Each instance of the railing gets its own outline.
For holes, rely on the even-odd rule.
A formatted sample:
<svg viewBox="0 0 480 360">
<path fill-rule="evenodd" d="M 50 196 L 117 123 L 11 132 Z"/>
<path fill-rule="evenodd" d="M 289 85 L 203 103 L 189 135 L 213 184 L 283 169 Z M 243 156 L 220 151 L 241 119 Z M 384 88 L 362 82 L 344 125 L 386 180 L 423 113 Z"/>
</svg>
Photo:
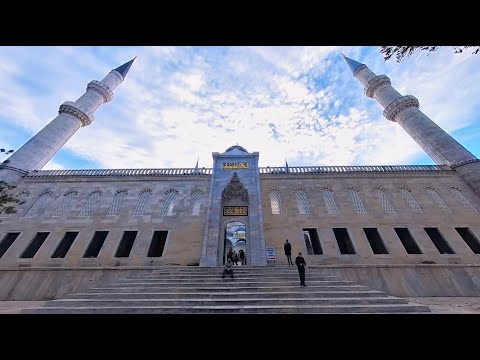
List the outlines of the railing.
<svg viewBox="0 0 480 360">
<path fill-rule="evenodd" d="M 57 177 L 64 176 L 95 176 L 99 177 L 106 176 L 165 176 L 194 175 L 212 175 L 212 168 L 201 168 L 197 169 L 193 168 L 170 168 L 168 169 L 103 169 L 81 170 L 43 170 L 33 171 L 28 174 L 27 177 L 44 177 L 53 176 Z"/>
<path fill-rule="evenodd" d="M 80 170 L 40 170 L 30 172 L 26 177 L 48 177 L 53 176 L 57 177 L 66 176 L 90 176 L 94 177 L 111 176 L 179 176 L 184 175 L 188 176 L 197 175 L 212 175 L 213 168 L 202 168 L 198 169 L 192 168 L 170 168 L 168 169 L 102 169 Z M 260 174 L 305 174 L 328 173 L 374 172 L 401 172 L 424 171 L 451 171 L 450 167 L 443 165 L 399 165 L 389 166 L 383 165 L 381 166 L 314 166 L 292 167 L 259 167 Z"/>
<path fill-rule="evenodd" d="M 400 172 L 423 171 L 448 171 L 452 170 L 448 166 L 442 165 L 393 165 L 391 166 L 385 165 L 377 166 L 319 166 L 285 167 L 259 167 L 260 174 L 301 174 L 324 173 L 340 173 L 363 172 Z"/>
</svg>

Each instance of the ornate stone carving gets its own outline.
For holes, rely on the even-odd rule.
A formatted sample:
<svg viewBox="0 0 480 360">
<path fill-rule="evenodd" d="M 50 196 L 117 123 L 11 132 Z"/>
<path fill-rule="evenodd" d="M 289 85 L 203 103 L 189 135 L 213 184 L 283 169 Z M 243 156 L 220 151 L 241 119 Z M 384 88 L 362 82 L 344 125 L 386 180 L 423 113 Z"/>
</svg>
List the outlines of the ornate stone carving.
<svg viewBox="0 0 480 360">
<path fill-rule="evenodd" d="M 200 188 L 196 186 L 190 191 L 190 194 L 200 193 L 204 193 L 204 191 Z"/>
<path fill-rule="evenodd" d="M 64 113 L 74 116 L 82 122 L 82 126 L 86 126 L 90 124 L 94 120 L 93 115 L 89 116 L 77 107 L 77 105 L 73 102 L 67 101 L 60 105 L 59 112 L 59 114 Z"/>
<path fill-rule="evenodd" d="M 39 197 L 44 196 L 42 195 L 48 196 L 52 196 L 53 194 L 54 193 L 50 190 L 48 189 L 44 191 L 40 194 L 39 193 Z"/>
<path fill-rule="evenodd" d="M 419 103 L 418 99 L 411 95 L 407 95 L 401 97 L 397 99 L 392 102 L 385 108 L 383 113 L 384 117 L 391 121 L 395 121 L 395 117 L 402 111 L 410 107 L 419 107 Z"/>
<path fill-rule="evenodd" d="M 235 171 L 232 177 L 232 178 L 225 188 L 222 193 L 222 200 L 225 201 L 229 200 L 233 198 L 237 198 L 239 197 L 244 201 L 248 201 L 248 191 L 240 181 L 236 172 Z"/>
<path fill-rule="evenodd" d="M 367 83 L 364 89 L 365 95 L 371 98 L 373 98 L 376 91 L 378 89 L 381 87 L 391 85 L 390 79 L 385 75 L 378 75 Z"/>
<path fill-rule="evenodd" d="M 94 80 L 92 80 L 87 86 L 87 91 L 91 90 L 97 93 L 103 98 L 104 102 L 108 102 L 112 100 L 113 96 L 113 92 L 111 91 L 109 87 L 101 82 Z"/>
</svg>

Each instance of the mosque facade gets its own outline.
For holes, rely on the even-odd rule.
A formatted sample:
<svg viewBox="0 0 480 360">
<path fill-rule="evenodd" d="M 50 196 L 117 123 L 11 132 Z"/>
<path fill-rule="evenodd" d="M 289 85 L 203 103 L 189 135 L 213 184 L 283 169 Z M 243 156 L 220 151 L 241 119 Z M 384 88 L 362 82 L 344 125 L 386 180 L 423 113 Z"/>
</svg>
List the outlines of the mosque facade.
<svg viewBox="0 0 480 360">
<path fill-rule="evenodd" d="M 93 114 L 98 107 L 112 99 L 114 89 L 124 81 L 134 59 L 113 70 L 103 80 L 90 82 L 85 93 L 76 102 L 67 101 L 60 106 L 59 115 L 6 160 L 0 168 L 0 179 L 16 186 L 15 191 L 22 203 L 13 214 L 0 214 L 0 268 L 11 272 L 22 268 L 60 269 L 126 268 L 177 265 L 208 267 L 223 265 L 228 248 L 245 250 L 248 265 L 288 264 L 282 248 L 286 238 L 292 244 L 293 255 L 302 251 L 309 265 L 352 266 L 402 266 L 423 264 L 464 265 L 478 264 L 480 251 L 480 161 L 459 143 L 419 110 L 419 102 L 414 96 L 398 94 L 386 75 L 376 75 L 366 65 L 344 57 L 355 78 L 364 86 L 365 95 L 374 99 L 384 108 L 384 118 L 398 123 L 434 161 L 437 165 L 361 166 L 307 166 L 259 167 L 259 153 L 235 144 L 222 152 L 212 152 L 212 168 L 179 168 L 155 169 L 41 170 L 44 166 L 76 131 L 94 121 Z"/>
</svg>

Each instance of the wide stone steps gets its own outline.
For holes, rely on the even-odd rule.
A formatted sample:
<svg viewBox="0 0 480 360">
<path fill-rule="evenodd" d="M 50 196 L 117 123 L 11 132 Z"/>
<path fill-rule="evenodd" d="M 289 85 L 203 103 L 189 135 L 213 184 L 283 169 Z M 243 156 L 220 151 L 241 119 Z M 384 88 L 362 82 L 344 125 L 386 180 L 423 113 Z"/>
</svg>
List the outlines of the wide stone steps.
<svg viewBox="0 0 480 360">
<path fill-rule="evenodd" d="M 336 314 L 341 313 L 364 314 L 374 313 L 379 314 L 404 313 L 422 313 L 429 312 L 428 307 L 415 305 L 403 304 L 379 304 L 377 305 L 280 305 L 234 306 L 196 306 L 192 307 L 174 306 L 145 306 L 135 307 L 129 306 L 107 307 L 89 307 L 85 306 L 71 307 L 47 307 L 36 309 L 27 309 L 22 311 L 22 313 L 37 314 L 143 314 L 316 314 L 331 313 Z"/>
<path fill-rule="evenodd" d="M 234 281 L 229 278 L 221 279 L 222 267 L 207 268 L 168 266 L 134 275 L 123 277 L 79 293 L 67 295 L 63 298 L 46 302 L 41 308 L 23 310 L 22 313 L 61 313 L 98 314 L 102 313 L 175 314 L 226 314 L 246 313 L 264 314 L 339 313 L 413 313 L 430 312 L 427 306 L 410 304 L 404 299 L 398 298 L 339 277 L 326 274 L 319 268 L 308 268 L 306 280 L 307 287 L 300 287 L 298 273 L 295 267 L 282 266 L 266 267 L 236 267 Z"/>
<path fill-rule="evenodd" d="M 225 291 L 235 293 L 239 291 L 260 292 L 268 291 L 269 292 L 280 292 L 290 290 L 295 290 L 299 289 L 298 284 L 286 286 L 281 284 L 276 286 L 264 285 L 259 286 L 254 285 L 230 287 L 218 286 L 198 286 L 196 287 L 188 285 L 174 285 L 170 286 L 166 285 L 159 286 L 155 285 L 137 286 L 121 286 L 107 285 L 111 287 L 93 288 L 89 290 L 90 293 L 98 290 L 105 292 L 115 293 L 132 292 L 142 293 L 147 292 L 164 292 L 164 291 L 189 293 L 190 292 L 221 292 Z M 309 285 L 308 287 L 309 291 L 318 290 L 341 291 L 364 291 L 369 290 L 369 288 L 361 285 L 338 285 L 334 286 L 324 285 Z"/>
<path fill-rule="evenodd" d="M 260 297 L 266 299 L 291 298 L 346 298 L 377 297 L 384 293 L 377 291 L 367 290 L 369 291 L 314 291 L 302 292 L 286 291 L 270 292 L 266 291 L 258 292 L 218 292 L 214 293 L 210 292 L 123 292 L 92 292 L 67 295 L 64 299 L 103 299 L 107 300 L 122 299 L 188 299 L 227 299 L 229 298 L 256 299 Z"/>
<path fill-rule="evenodd" d="M 215 306 L 236 305 L 240 306 L 270 304 L 273 298 L 239 298 L 225 298 L 179 299 L 90 299 L 92 298 L 54 300 L 44 305 L 47 307 L 62 307 L 67 306 L 71 303 L 75 303 L 76 306 L 101 306 L 116 307 L 125 305 L 134 307 L 149 306 L 183 306 L 188 307 L 192 306 L 214 304 Z M 357 297 L 343 298 L 339 297 L 333 298 L 292 298 L 278 297 L 274 300 L 276 305 L 340 305 L 351 304 L 355 305 L 372 304 L 405 304 L 403 299 L 391 297 Z"/>
</svg>

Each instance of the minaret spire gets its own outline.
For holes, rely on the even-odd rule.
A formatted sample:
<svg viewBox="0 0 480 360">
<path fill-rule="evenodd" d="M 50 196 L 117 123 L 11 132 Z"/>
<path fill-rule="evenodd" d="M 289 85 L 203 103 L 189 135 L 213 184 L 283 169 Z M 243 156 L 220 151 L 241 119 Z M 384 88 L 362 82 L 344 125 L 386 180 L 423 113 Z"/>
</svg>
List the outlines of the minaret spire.
<svg viewBox="0 0 480 360">
<path fill-rule="evenodd" d="M 123 76 L 123 78 L 125 78 L 131 66 L 137 57 L 136 55 L 132 60 L 129 61 L 115 69 L 115 70 Z"/>
<path fill-rule="evenodd" d="M 354 60 L 347 57 L 342 53 L 343 54 L 341 54 L 352 72 L 355 77 L 356 70 L 360 70 L 360 67 L 364 66 L 365 67 L 367 65 L 358 62 Z"/>
<path fill-rule="evenodd" d="M 455 169 L 474 190 L 480 196 L 480 161 L 471 153 L 429 118 L 419 110 L 419 101 L 412 95 L 403 96 L 394 89 L 391 85 L 390 79 L 384 75 L 376 75 L 367 66 L 349 58 L 342 54 L 345 60 L 352 71 L 354 77 L 364 85 L 364 94 L 378 101 L 384 109 L 383 116 L 389 120 L 398 123 L 417 143 L 438 165 L 447 165 Z"/>
<path fill-rule="evenodd" d="M 286 172 L 289 173 L 289 168 L 286 158 L 285 159 Z"/>
<path fill-rule="evenodd" d="M 79 98 L 75 102 L 67 101 L 60 105 L 59 111 L 59 115 L 48 124 L 11 156 L 6 164 L 3 164 L 0 168 L 0 179 L 9 182 L 15 182 L 22 176 L 33 170 L 39 170 L 45 165 L 79 128 L 90 125 L 94 120 L 93 113 L 103 104 L 110 101 L 113 97 L 113 92 L 118 85 L 122 83 L 135 58 L 113 70 L 100 81 L 93 80 L 87 86 L 86 92 Z"/>
</svg>

